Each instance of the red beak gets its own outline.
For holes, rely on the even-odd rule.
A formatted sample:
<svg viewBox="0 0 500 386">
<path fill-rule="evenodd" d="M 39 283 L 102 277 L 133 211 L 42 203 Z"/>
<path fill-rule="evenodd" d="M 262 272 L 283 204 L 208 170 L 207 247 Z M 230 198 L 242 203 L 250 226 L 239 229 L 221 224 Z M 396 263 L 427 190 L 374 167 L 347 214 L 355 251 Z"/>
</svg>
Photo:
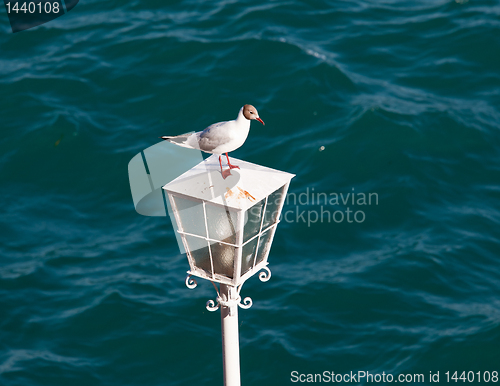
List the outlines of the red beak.
<svg viewBox="0 0 500 386">
<path fill-rule="evenodd" d="M 264 121 L 259 117 L 256 117 L 258 118 L 254 118 L 257 120 L 264 125 L 265 125 Z"/>
</svg>

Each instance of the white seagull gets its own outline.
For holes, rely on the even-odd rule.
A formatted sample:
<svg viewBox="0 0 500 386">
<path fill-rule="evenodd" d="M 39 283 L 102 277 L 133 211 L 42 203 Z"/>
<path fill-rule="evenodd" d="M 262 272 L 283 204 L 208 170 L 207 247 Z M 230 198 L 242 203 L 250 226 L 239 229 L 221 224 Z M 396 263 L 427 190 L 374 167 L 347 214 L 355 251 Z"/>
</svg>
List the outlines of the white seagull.
<svg viewBox="0 0 500 386">
<path fill-rule="evenodd" d="M 221 170 L 221 174 L 224 179 L 231 174 L 230 170 L 234 168 L 240 169 L 239 167 L 230 163 L 228 153 L 237 149 L 242 146 L 248 136 L 251 120 L 256 120 L 264 125 L 264 121 L 260 118 L 256 108 L 252 105 L 246 104 L 241 108 L 237 117 L 235 120 L 221 122 L 212 124 L 202 131 L 193 133 L 189 133 L 176 136 L 162 136 L 160 138 L 183 147 L 201 150 L 208 153 L 219 155 L 219 159 Z M 225 153 L 229 169 L 225 170 L 222 169 L 221 155 Z"/>
</svg>

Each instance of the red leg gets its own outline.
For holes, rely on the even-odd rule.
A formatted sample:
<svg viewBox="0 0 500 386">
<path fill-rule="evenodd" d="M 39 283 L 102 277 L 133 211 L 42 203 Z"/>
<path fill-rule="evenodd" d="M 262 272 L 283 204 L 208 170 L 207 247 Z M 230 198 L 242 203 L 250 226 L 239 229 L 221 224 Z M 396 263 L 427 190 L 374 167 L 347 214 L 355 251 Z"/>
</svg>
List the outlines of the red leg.
<svg viewBox="0 0 500 386">
<path fill-rule="evenodd" d="M 238 166 L 234 165 L 231 164 L 229 160 L 228 153 L 226 153 L 227 162 L 230 169 L 231 169 L 235 168 L 240 169 Z"/>
<path fill-rule="evenodd" d="M 221 156 L 219 156 L 219 161 L 221 169 L 221 174 L 224 180 L 225 179 L 232 173 L 230 173 L 230 169 L 224 170 L 222 169 Z"/>
</svg>

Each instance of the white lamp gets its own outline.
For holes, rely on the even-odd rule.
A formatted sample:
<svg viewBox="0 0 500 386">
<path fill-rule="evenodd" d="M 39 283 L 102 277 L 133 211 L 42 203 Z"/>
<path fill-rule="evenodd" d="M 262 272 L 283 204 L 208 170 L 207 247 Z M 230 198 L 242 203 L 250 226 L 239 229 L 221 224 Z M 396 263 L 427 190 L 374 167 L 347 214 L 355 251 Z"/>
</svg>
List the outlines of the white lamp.
<svg viewBox="0 0 500 386">
<path fill-rule="evenodd" d="M 174 227 L 179 235 L 190 265 L 186 282 L 188 288 L 195 288 L 197 284 L 192 275 L 212 281 L 218 294 L 217 303 L 212 300 L 207 301 L 207 309 L 214 311 L 221 306 L 223 344 L 224 382 L 226 386 L 240 386 L 237 306 L 248 309 L 252 304 L 252 299 L 246 298 L 241 302 L 240 293 L 242 284 L 257 272 L 263 269 L 259 277 L 263 282 L 269 280 L 271 274 L 268 266 L 268 256 L 290 181 L 294 175 L 235 159 L 232 160 L 240 169 L 232 169 L 229 177 L 224 180 L 221 176 L 218 157 L 213 155 L 208 158 L 163 187 L 167 193 L 170 206 L 169 210 Z M 220 283 L 220 290 L 216 287 L 215 282 Z"/>
</svg>

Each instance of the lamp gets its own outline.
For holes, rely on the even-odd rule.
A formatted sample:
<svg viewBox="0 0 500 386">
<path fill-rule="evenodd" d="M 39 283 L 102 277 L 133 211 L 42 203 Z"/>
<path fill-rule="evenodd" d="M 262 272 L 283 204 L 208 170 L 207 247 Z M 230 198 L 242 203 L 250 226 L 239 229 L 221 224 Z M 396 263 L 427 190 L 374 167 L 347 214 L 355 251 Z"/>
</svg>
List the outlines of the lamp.
<svg viewBox="0 0 500 386">
<path fill-rule="evenodd" d="M 229 386 L 240 386 L 239 363 L 238 322 L 237 307 L 250 308 L 253 301 L 248 297 L 241 301 L 240 293 L 243 283 L 257 272 L 264 270 L 258 275 L 262 282 L 270 279 L 271 273 L 268 267 L 268 256 L 290 181 L 295 175 L 235 159 L 234 162 L 240 166 L 239 170 L 232 169 L 229 177 L 224 180 L 220 174 L 218 157 L 213 155 L 208 158 L 163 187 L 168 196 L 170 217 L 180 240 L 180 245 L 186 253 L 190 267 L 186 281 L 187 288 L 195 288 L 197 283 L 193 276 L 210 280 L 218 293 L 216 302 L 210 299 L 207 303 L 207 310 L 214 311 L 221 307 L 224 373 L 224 385 Z M 221 284 L 219 290 L 215 283 Z"/>
</svg>

